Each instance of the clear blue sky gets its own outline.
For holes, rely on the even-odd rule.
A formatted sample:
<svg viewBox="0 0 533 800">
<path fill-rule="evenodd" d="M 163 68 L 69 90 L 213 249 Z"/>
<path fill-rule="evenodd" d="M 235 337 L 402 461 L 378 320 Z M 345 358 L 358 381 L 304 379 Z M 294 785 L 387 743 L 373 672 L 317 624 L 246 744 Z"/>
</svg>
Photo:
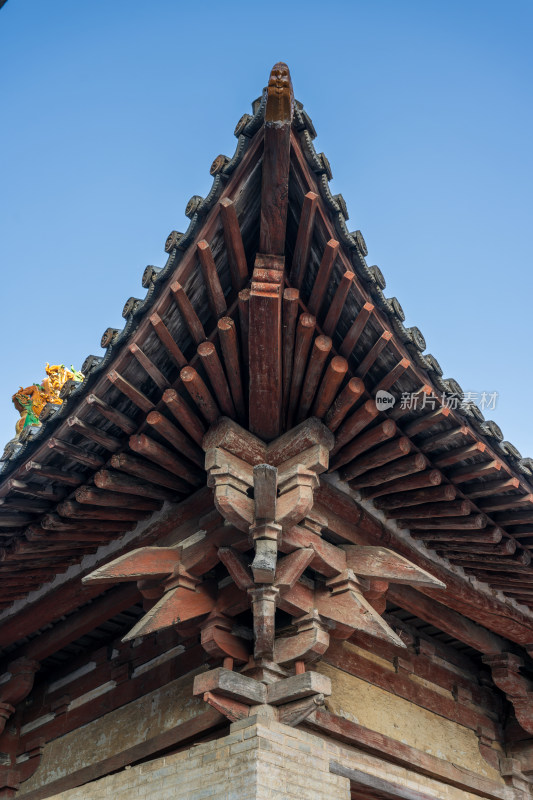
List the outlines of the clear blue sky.
<svg viewBox="0 0 533 800">
<path fill-rule="evenodd" d="M 43 378 L 46 360 L 79 367 L 87 354 L 101 354 L 99 340 L 106 326 L 122 327 L 121 309 L 128 296 L 144 296 L 140 278 L 146 264 L 164 265 L 164 240 L 171 229 L 185 230 L 184 205 L 192 194 L 205 195 L 211 184 L 208 167 L 217 153 L 234 153 L 233 126 L 265 84 L 271 67 L 278 59 L 289 63 L 297 98 L 304 103 L 318 130 L 317 148 L 331 159 L 334 191 L 343 193 L 350 212 L 350 228 L 364 231 L 371 264 L 378 263 L 388 281 L 386 296 L 398 296 L 410 325 L 418 325 L 447 377 L 455 377 L 466 391 L 499 391 L 498 407 L 491 415 L 523 455 L 533 455 L 531 345 L 532 266 L 532 66 L 533 4 L 528 0 L 368 0 L 272 3 L 97 0 L 90 2 L 9 0 L 0 12 L 1 137 L 1 318 L 0 444 L 12 437 L 17 416 L 9 398 L 18 387 Z"/>
</svg>

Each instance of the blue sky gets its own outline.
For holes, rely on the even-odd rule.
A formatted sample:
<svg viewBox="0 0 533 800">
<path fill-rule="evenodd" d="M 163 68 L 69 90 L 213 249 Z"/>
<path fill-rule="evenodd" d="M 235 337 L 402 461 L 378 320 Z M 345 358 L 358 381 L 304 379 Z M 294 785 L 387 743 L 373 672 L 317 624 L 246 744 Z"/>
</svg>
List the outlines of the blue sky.
<svg viewBox="0 0 533 800">
<path fill-rule="evenodd" d="M 410 325 L 418 325 L 447 377 L 455 377 L 466 391 L 500 393 L 492 417 L 523 454 L 533 456 L 533 431 L 530 423 L 533 388 L 529 339 L 533 282 L 532 209 L 532 3 L 519 0 L 373 0 L 288 2 L 281 4 L 104 0 L 82 3 L 69 0 L 9 0 L 0 12 L 0 59 L 2 122 L 0 130 L 0 235 L 1 293 L 0 444 L 12 437 L 17 416 L 9 398 L 18 387 L 43 378 L 46 361 L 79 367 L 88 353 L 101 354 L 99 342 L 105 327 L 122 327 L 121 309 L 128 296 L 144 296 L 140 278 L 146 264 L 164 265 L 164 242 L 171 229 L 185 230 L 184 208 L 191 194 L 205 195 L 211 184 L 208 168 L 216 154 L 234 152 L 233 126 L 265 84 L 271 67 L 278 59 L 289 63 L 297 98 L 303 102 L 318 131 L 317 150 L 326 152 L 334 172 L 333 190 L 344 194 L 350 213 L 350 228 L 363 230 L 369 250 L 369 264 L 379 264 L 387 280 L 386 296 L 398 296 Z"/>
</svg>

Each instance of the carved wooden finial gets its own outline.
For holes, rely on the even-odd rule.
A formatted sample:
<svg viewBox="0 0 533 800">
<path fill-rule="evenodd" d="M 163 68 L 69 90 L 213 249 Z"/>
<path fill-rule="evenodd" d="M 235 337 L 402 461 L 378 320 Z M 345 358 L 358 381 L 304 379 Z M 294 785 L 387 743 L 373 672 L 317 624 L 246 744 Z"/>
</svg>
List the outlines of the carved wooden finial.
<svg viewBox="0 0 533 800">
<path fill-rule="evenodd" d="M 267 90 L 267 101 L 265 115 L 265 122 L 291 122 L 293 117 L 294 99 L 293 91 L 290 73 L 288 66 L 283 62 L 278 62 L 273 67 L 270 75 Z"/>
</svg>

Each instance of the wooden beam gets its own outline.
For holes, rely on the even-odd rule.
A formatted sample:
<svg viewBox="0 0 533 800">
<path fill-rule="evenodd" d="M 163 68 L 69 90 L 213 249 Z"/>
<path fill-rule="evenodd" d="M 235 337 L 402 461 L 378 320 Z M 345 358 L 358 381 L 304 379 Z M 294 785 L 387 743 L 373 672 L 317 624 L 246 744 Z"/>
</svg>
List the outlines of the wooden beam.
<svg viewBox="0 0 533 800">
<path fill-rule="evenodd" d="M 363 380 L 378 358 L 381 353 L 393 337 L 392 333 L 389 331 L 384 331 L 359 364 L 354 373 Z"/>
<path fill-rule="evenodd" d="M 339 351 L 341 355 L 348 359 L 350 356 L 374 310 L 374 306 L 370 303 L 366 302 L 357 315 L 342 343 Z"/>
<path fill-rule="evenodd" d="M 106 449 L 111 452 L 116 452 L 122 445 L 119 439 L 109 434 L 90 424 L 76 416 L 68 417 L 67 425 L 78 433 L 91 441 L 95 442 Z"/>
<path fill-rule="evenodd" d="M 293 423 L 295 415 L 299 402 L 300 394 L 307 362 L 312 343 L 316 320 L 314 316 L 307 313 L 302 313 L 297 322 L 292 371 L 292 377 L 289 398 L 289 404 L 287 414 L 287 426 L 291 427 Z"/>
<path fill-rule="evenodd" d="M 324 301 L 331 275 L 339 250 L 339 242 L 334 239 L 330 239 L 326 244 L 307 306 L 310 313 L 317 316 Z"/>
<path fill-rule="evenodd" d="M 349 444 L 336 453 L 331 462 L 331 469 L 334 470 L 338 469 L 367 451 L 373 447 L 391 438 L 396 435 L 397 429 L 396 423 L 392 420 L 385 420 L 364 433 L 358 436 Z"/>
<path fill-rule="evenodd" d="M 479 462 L 450 470 L 447 474 L 448 479 L 454 483 L 463 483 L 480 478 L 489 473 L 500 472 L 503 467 L 503 463 L 498 460 L 491 460 L 493 461 Z"/>
<path fill-rule="evenodd" d="M 336 434 L 335 441 L 335 445 L 332 452 L 332 457 L 352 440 L 378 416 L 379 411 L 374 400 L 369 399 L 349 417 L 343 423 Z"/>
<path fill-rule="evenodd" d="M 226 373 L 231 392 L 231 395 L 239 421 L 244 422 L 246 415 L 246 411 L 243 386 L 241 376 L 241 367 L 239 353 L 239 347 L 236 330 L 235 323 L 231 317 L 224 317 L 218 321 L 217 328 L 224 361 Z"/>
<path fill-rule="evenodd" d="M 442 473 L 435 469 L 420 473 L 416 473 L 384 483 L 376 488 L 362 490 L 363 496 L 368 499 L 372 499 L 393 494 L 397 492 L 406 492 L 410 493 L 414 490 L 440 486 L 443 478 Z"/>
<path fill-rule="evenodd" d="M 384 497 L 377 497 L 374 501 L 374 505 L 381 510 L 387 510 L 405 507 L 432 502 L 449 501 L 455 499 L 457 492 L 456 487 L 447 484 L 440 486 L 433 486 L 407 491 L 390 493 Z"/>
<path fill-rule="evenodd" d="M 460 426 L 444 431 L 442 431 L 426 438 L 418 444 L 419 449 L 425 453 L 431 452 L 449 444 L 453 444 L 453 440 L 458 437 L 462 437 L 469 438 L 473 436 L 472 431 L 466 426 Z"/>
<path fill-rule="evenodd" d="M 517 488 L 520 484 L 519 478 L 514 477 L 510 477 L 506 479 L 490 481 L 481 481 L 477 483 L 471 484 L 463 489 L 464 493 L 471 499 L 492 496 L 500 492 Z"/>
<path fill-rule="evenodd" d="M 330 407 L 324 418 L 324 422 L 331 431 L 335 432 L 344 420 L 347 414 L 364 393 L 365 389 L 363 381 L 358 378 L 351 378 Z"/>
<path fill-rule="evenodd" d="M 278 62 L 273 68 L 268 82 L 264 129 L 264 144 L 261 197 L 261 215 L 259 249 L 260 253 L 283 256 L 285 252 L 285 243 L 288 202 L 288 190 L 290 159 L 290 134 L 293 115 L 294 100 L 289 68 L 282 62 Z"/>
<path fill-rule="evenodd" d="M 448 418 L 451 412 L 449 408 L 443 406 L 429 413 L 415 419 L 405 424 L 403 427 L 404 434 L 412 437 L 441 423 Z"/>
<path fill-rule="evenodd" d="M 426 468 L 427 464 L 427 458 L 422 454 L 416 453 L 379 468 L 373 469 L 364 474 L 355 480 L 351 480 L 350 485 L 353 488 L 362 488 L 379 485 L 420 472 Z"/>
<path fill-rule="evenodd" d="M 338 356 L 334 356 L 330 362 L 325 372 L 319 388 L 312 408 L 312 415 L 321 419 L 325 416 L 334 401 L 348 370 L 348 364 L 345 358 Z"/>
<path fill-rule="evenodd" d="M 297 289 L 290 288 L 286 288 L 283 293 L 282 310 L 282 364 L 283 382 L 282 405 L 286 415 L 288 407 L 292 374 L 292 369 L 294 357 L 294 347 L 299 304 L 299 293 Z"/>
<path fill-rule="evenodd" d="M 99 468 L 104 462 L 102 458 L 93 453 L 87 452 L 82 448 L 69 442 L 65 442 L 54 437 L 52 437 L 44 443 L 44 448 L 60 454 L 81 464 L 93 468 Z"/>
<path fill-rule="evenodd" d="M 158 313 L 153 313 L 149 318 L 150 323 L 159 339 L 165 348 L 169 356 L 176 366 L 180 369 L 186 365 L 187 361 L 181 350 L 167 327 Z"/>
<path fill-rule="evenodd" d="M 29 461 L 23 466 L 23 471 L 31 475 L 37 475 L 46 479 L 66 485 L 71 486 L 77 486 L 84 482 L 85 478 L 82 474 L 70 471 L 68 472 L 33 461 Z"/>
<path fill-rule="evenodd" d="M 211 424 L 215 422 L 220 416 L 220 411 L 215 401 L 206 385 L 196 370 L 189 366 L 182 369 L 180 373 L 180 378 L 189 395 L 205 419 Z"/>
<path fill-rule="evenodd" d="M 207 241 L 203 240 L 197 244 L 197 252 L 203 277 L 206 287 L 209 305 L 214 318 L 218 319 L 227 313 L 227 306 L 220 280 L 210 246 Z"/>
<path fill-rule="evenodd" d="M 411 365 L 411 361 L 406 358 L 402 358 L 382 379 L 372 390 L 372 394 L 374 395 L 379 391 L 389 391 L 391 387 L 395 384 L 404 373 Z"/>
<path fill-rule="evenodd" d="M 193 486 L 199 486 L 203 481 L 202 472 L 196 468 L 189 465 L 179 456 L 158 443 L 145 434 L 137 434 L 130 437 L 129 444 L 130 448 L 136 453 L 140 454 L 164 469 L 168 472 L 172 473 Z"/>
<path fill-rule="evenodd" d="M 198 416 L 192 411 L 181 396 L 173 389 L 169 389 L 163 394 L 162 399 L 166 406 L 188 434 L 197 444 L 201 446 L 206 429 L 205 426 Z"/>
<path fill-rule="evenodd" d="M 510 494 L 499 495 L 495 494 L 486 500 L 482 500 L 477 504 L 481 510 L 486 512 L 501 511 L 512 509 L 520 510 L 533 507 L 533 494 L 522 495 Z"/>
<path fill-rule="evenodd" d="M 75 490 L 74 496 L 77 502 L 82 504 L 102 506 L 106 508 L 129 508 L 134 510 L 149 511 L 158 511 L 161 507 L 160 501 L 144 497 L 138 497 L 116 492 L 108 491 L 92 486 L 82 486 Z"/>
<path fill-rule="evenodd" d="M 197 345 L 206 340 L 206 336 L 203 326 L 181 284 L 176 281 L 170 287 L 170 291 L 173 297 L 193 341 Z"/>
<path fill-rule="evenodd" d="M 471 507 L 470 501 L 460 499 L 453 502 L 446 502 L 424 503 L 419 505 L 393 508 L 385 512 L 385 516 L 390 519 L 430 519 L 432 520 L 445 517 L 463 517 L 469 514 Z"/>
<path fill-rule="evenodd" d="M 122 430 L 125 433 L 130 435 L 136 431 L 138 426 L 131 418 L 114 408 L 94 394 L 89 394 L 86 399 L 86 403 L 97 410 L 100 414 Z"/>
<path fill-rule="evenodd" d="M 449 451 L 434 460 L 434 465 L 440 468 L 449 466 L 476 455 L 484 453 L 486 449 L 486 445 L 482 442 L 479 441 L 472 444 Z"/>
<path fill-rule="evenodd" d="M 148 461 L 136 457 L 126 453 L 112 455 L 111 462 L 111 466 L 126 473 L 170 489 L 176 492 L 183 494 L 189 492 L 189 487 L 186 482 L 175 475 L 163 469 L 155 467 Z"/>
<path fill-rule="evenodd" d="M 341 278 L 327 313 L 323 326 L 324 334 L 332 337 L 335 331 L 354 279 L 355 275 L 351 270 L 346 270 Z"/>
<path fill-rule="evenodd" d="M 309 361 L 303 382 L 298 411 L 296 417 L 297 422 L 300 422 L 307 417 L 317 390 L 328 355 L 329 356 L 332 346 L 332 340 L 328 337 L 319 334 L 314 341 L 309 359 Z"/>
<path fill-rule="evenodd" d="M 106 507 L 100 507 L 84 505 L 71 500 L 65 501 L 57 505 L 57 513 L 61 516 L 71 520 L 83 519 L 94 520 L 96 529 L 98 520 L 121 521 L 136 521 L 147 519 L 151 513 L 138 511 L 130 509 Z"/>
<path fill-rule="evenodd" d="M 487 545 L 498 544 L 504 535 L 501 529 L 494 527 L 480 531 L 464 530 L 418 530 L 411 531 L 412 539 L 424 541 L 429 546 L 436 548 L 442 543 L 468 544 L 473 546 L 478 545 Z"/>
<path fill-rule="evenodd" d="M 95 485 L 100 488 L 115 492 L 120 492 L 125 494 L 162 500 L 175 501 L 176 497 L 176 493 L 169 489 L 135 478 L 131 476 L 110 470 L 104 469 L 95 473 L 94 478 Z"/>
<path fill-rule="evenodd" d="M 236 414 L 228 382 L 215 346 L 212 342 L 203 342 L 198 347 L 197 352 L 201 362 L 209 378 L 210 383 L 219 405 L 222 413 L 230 418 L 234 418 Z"/>
<path fill-rule="evenodd" d="M 232 200 L 225 196 L 219 201 L 220 213 L 223 225 L 224 233 L 224 237 L 233 287 L 235 291 L 241 290 L 248 280 L 248 270 L 245 252 L 235 206 Z"/>
<path fill-rule="evenodd" d="M 305 195 L 301 213 L 290 275 L 291 284 L 298 289 L 300 289 L 308 263 L 318 198 L 316 193 L 310 191 Z"/>
<path fill-rule="evenodd" d="M 169 382 L 162 372 L 144 352 L 137 344 L 133 343 L 128 347 L 129 351 L 135 358 L 160 390 L 163 391 L 169 386 Z"/>
<path fill-rule="evenodd" d="M 487 524 L 487 517 L 483 514 L 470 514 L 469 516 L 435 517 L 428 519 L 422 519 L 415 517 L 398 520 L 397 525 L 402 528 L 433 530 L 446 529 L 469 530 L 476 530 L 484 528 Z"/>
<path fill-rule="evenodd" d="M 203 470 L 204 465 L 204 455 L 202 450 L 198 447 L 180 430 L 162 414 L 157 411 L 152 411 L 147 415 L 146 422 L 174 447 L 180 453 L 185 456 Z"/>
<path fill-rule="evenodd" d="M 138 408 L 145 412 L 151 411 L 154 407 L 154 403 L 138 389 L 128 381 L 116 370 L 112 370 L 106 375 L 109 381 Z"/>
<path fill-rule="evenodd" d="M 281 430 L 282 402 L 282 344 L 281 327 L 282 297 L 284 274 L 284 257 L 257 254 L 250 292 L 249 309 L 248 355 L 249 363 L 249 426 L 251 431 L 265 441 L 276 438 Z"/>
<path fill-rule="evenodd" d="M 248 365 L 249 357 L 249 311 L 250 289 L 244 289 L 239 292 L 238 299 L 238 309 L 239 319 L 240 337 L 243 359 L 245 364 Z M 248 380 L 248 375 L 246 372 L 245 380 Z"/>
<path fill-rule="evenodd" d="M 345 480 L 350 481 L 366 472 L 387 464 L 408 454 L 412 447 L 410 440 L 406 437 L 399 437 L 399 438 L 381 446 L 369 453 L 366 453 L 352 461 L 343 468 L 341 472 L 341 477 Z"/>
</svg>

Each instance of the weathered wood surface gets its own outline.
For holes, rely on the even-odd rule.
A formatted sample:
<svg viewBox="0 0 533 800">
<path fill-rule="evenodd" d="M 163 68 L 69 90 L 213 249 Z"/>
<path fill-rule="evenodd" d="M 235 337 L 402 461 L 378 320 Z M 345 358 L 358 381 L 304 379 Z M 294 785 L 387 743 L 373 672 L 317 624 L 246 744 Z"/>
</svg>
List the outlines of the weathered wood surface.
<svg viewBox="0 0 533 800">
<path fill-rule="evenodd" d="M 201 362 L 205 370 L 221 411 L 225 415 L 234 418 L 236 414 L 228 382 L 215 346 L 212 342 L 203 342 L 198 347 L 197 352 Z"/>
<path fill-rule="evenodd" d="M 282 405 L 284 418 L 282 422 L 286 423 L 287 412 L 289 401 L 292 373 L 292 369 L 294 361 L 294 346 L 298 316 L 299 304 L 299 290 L 291 288 L 286 288 L 283 293 L 282 308 L 282 374 L 283 378 Z"/>
<path fill-rule="evenodd" d="M 96 454 L 85 451 L 82 447 L 51 437 L 45 444 L 46 449 L 65 456 L 85 466 L 93 468 L 97 468 L 103 465 L 103 459 Z"/>
<path fill-rule="evenodd" d="M 163 393 L 162 400 L 171 412 L 175 418 L 194 441 L 201 446 L 206 429 L 204 424 L 200 419 L 190 408 L 176 390 L 172 389 L 168 389 Z"/>
<path fill-rule="evenodd" d="M 186 293 L 181 283 L 178 280 L 171 285 L 170 290 L 191 337 L 197 345 L 207 338 L 203 326 Z"/>
<path fill-rule="evenodd" d="M 323 483 L 315 493 L 315 506 L 318 511 L 327 515 L 329 529 L 350 543 L 363 544 L 381 544 L 390 547 L 446 584 L 447 590 L 424 587 L 420 587 L 420 592 L 441 603 L 499 635 L 525 646 L 531 643 L 531 623 L 529 617 L 495 598 L 488 593 L 478 591 L 467 582 L 414 550 L 405 542 L 395 535 L 350 498 L 332 487 Z M 466 530 L 466 536 L 476 536 L 476 531 Z"/>
<path fill-rule="evenodd" d="M 146 418 L 146 423 L 155 430 L 180 453 L 185 456 L 203 470 L 204 456 L 202 451 L 179 429 L 158 411 L 151 411 Z"/>
<path fill-rule="evenodd" d="M 154 405 L 148 397 L 132 384 L 123 377 L 120 373 L 115 370 L 111 370 L 107 376 L 109 381 L 136 406 L 142 411 L 147 412 L 153 409 Z"/>
<path fill-rule="evenodd" d="M 218 321 L 217 326 L 220 344 L 222 351 L 226 374 L 237 416 L 240 422 L 244 423 L 246 416 L 246 409 L 244 397 L 243 383 L 241 376 L 241 362 L 239 354 L 239 344 L 234 320 L 230 317 L 224 317 Z"/>
<path fill-rule="evenodd" d="M 379 391 L 389 391 L 391 388 L 404 373 L 404 372 L 410 368 L 411 362 L 406 358 L 402 358 L 372 389 L 372 394 L 375 395 Z"/>
<path fill-rule="evenodd" d="M 345 480 L 349 481 L 367 472 L 380 467 L 405 456 L 411 451 L 412 447 L 410 440 L 406 437 L 400 437 L 386 444 L 382 444 L 376 449 L 362 456 L 360 456 L 344 466 L 341 472 L 342 476 Z M 390 419 L 388 422 L 394 423 Z"/>
<path fill-rule="evenodd" d="M 197 245 L 197 252 L 203 277 L 206 287 L 209 306 L 214 318 L 217 319 L 223 316 L 227 313 L 227 306 L 223 290 L 221 285 L 213 255 L 209 244 L 206 240 L 202 240 Z"/>
<path fill-rule="evenodd" d="M 311 348 L 316 321 L 314 316 L 305 312 L 299 317 L 296 329 L 293 363 L 292 364 L 292 373 L 287 414 L 287 421 L 288 427 L 292 427 L 298 405 L 309 353 Z"/>
<path fill-rule="evenodd" d="M 417 453 L 399 459 L 382 467 L 370 470 L 358 478 L 350 481 L 351 488 L 363 488 L 371 486 L 379 486 L 382 484 L 420 472 L 426 468 L 428 462 L 426 458 L 423 454 Z"/>
<path fill-rule="evenodd" d="M 449 485 L 443 485 L 441 486 L 433 486 L 413 490 L 387 494 L 385 497 L 379 497 L 374 500 L 374 505 L 381 510 L 387 510 L 400 508 L 432 502 L 447 501 L 454 500 L 457 493 L 456 487 Z"/>
<path fill-rule="evenodd" d="M 126 453 L 120 453 L 113 456 L 111 460 L 111 466 L 116 469 L 143 480 L 151 482 L 179 493 L 186 494 L 189 490 L 188 483 L 164 469 L 154 466 L 148 461 L 136 457 Z"/>
<path fill-rule="evenodd" d="M 299 405 L 296 416 L 297 423 L 303 421 L 307 416 L 311 407 L 327 359 L 332 347 L 332 340 L 328 337 L 319 334 L 314 341 L 303 382 Z"/>
<path fill-rule="evenodd" d="M 248 351 L 249 367 L 249 429 L 266 441 L 273 439 L 280 434 L 281 426 L 282 402 L 282 297 L 284 273 L 284 258 L 257 254 L 250 292 L 249 307 Z"/>
<path fill-rule="evenodd" d="M 279 61 L 272 69 L 267 89 L 267 100 L 265 112 L 263 161 L 261 199 L 261 215 L 259 249 L 260 253 L 283 256 L 285 252 L 286 223 L 287 219 L 290 154 L 290 138 L 294 101 L 291 79 L 287 65 Z"/>
<path fill-rule="evenodd" d="M 137 344 L 133 343 L 128 347 L 129 351 L 135 358 L 161 391 L 163 391 L 170 385 L 167 379 L 160 370 Z"/>
<path fill-rule="evenodd" d="M 353 282 L 355 275 L 351 270 L 346 270 L 342 276 L 331 303 L 324 321 L 323 328 L 324 334 L 332 337 L 336 329 Z"/>
<path fill-rule="evenodd" d="M 186 481 L 193 486 L 199 486 L 203 483 L 203 479 L 201 471 L 192 466 L 188 465 L 185 460 L 158 443 L 145 434 L 138 434 L 130 437 L 129 446 L 134 452 L 139 454 L 171 473 Z"/>
<path fill-rule="evenodd" d="M 416 590 L 406 586 L 395 585 L 390 587 L 388 595 L 393 602 L 441 630 L 472 647 L 479 652 L 486 653 L 500 653 L 506 649 L 508 643 L 503 639 L 487 630 L 482 626 L 431 598 L 426 597 Z"/>
<path fill-rule="evenodd" d="M 396 434 L 397 430 L 396 423 L 392 420 L 385 420 L 369 430 L 356 437 L 348 444 L 335 454 L 332 460 L 331 467 L 332 471 L 338 469 L 354 459 L 360 456 L 375 446 L 380 444 L 392 438 Z"/>
<path fill-rule="evenodd" d="M 230 198 L 226 197 L 219 200 L 220 214 L 223 225 L 225 242 L 231 274 L 233 287 L 237 291 L 241 290 L 248 280 L 248 270 L 245 252 L 235 207 L 233 202 Z"/>
<path fill-rule="evenodd" d="M 76 416 L 72 416 L 67 421 L 68 426 L 88 439 L 95 442 L 106 449 L 110 452 L 116 452 L 122 445 L 119 439 L 101 430 L 97 427 L 88 423 Z"/>
<path fill-rule="evenodd" d="M 374 310 L 373 304 L 366 302 L 357 315 L 342 343 L 339 351 L 342 356 L 348 359 L 351 354 L 366 326 Z"/>
<path fill-rule="evenodd" d="M 335 455 L 343 447 L 350 442 L 366 427 L 378 416 L 379 412 L 374 401 L 369 398 L 362 406 L 343 422 L 343 423 L 336 434 L 335 445 L 331 455 Z"/>
<path fill-rule="evenodd" d="M 187 361 L 180 348 L 160 316 L 156 311 L 150 317 L 150 322 L 156 334 L 166 350 L 170 358 L 179 369 L 186 365 Z"/>
<path fill-rule="evenodd" d="M 363 381 L 358 378 L 351 378 L 333 402 L 324 418 L 324 422 L 333 433 L 337 430 L 351 409 L 364 393 L 365 389 Z"/>
<path fill-rule="evenodd" d="M 375 363 L 382 352 L 392 339 L 393 337 L 392 332 L 385 330 L 379 337 L 377 341 L 367 353 L 358 365 L 355 371 L 355 375 L 363 379 Z"/>
<path fill-rule="evenodd" d="M 437 470 L 429 470 L 422 473 L 416 473 L 394 480 L 386 482 L 374 489 L 366 489 L 362 490 L 364 497 L 370 499 L 378 498 L 398 493 L 409 493 L 420 489 L 435 487 L 439 486 L 442 481 L 442 474 Z"/>
<path fill-rule="evenodd" d="M 316 193 L 312 192 L 308 192 L 304 198 L 300 219 L 290 275 L 291 284 L 298 289 L 300 288 L 303 280 L 308 263 L 318 197 Z"/>
<path fill-rule="evenodd" d="M 326 244 L 315 280 L 307 306 L 310 313 L 316 316 L 319 312 L 324 301 L 331 275 L 339 250 L 339 242 L 331 238 Z"/>
<path fill-rule="evenodd" d="M 187 366 L 182 369 L 180 373 L 180 378 L 183 385 L 187 391 L 190 397 L 202 415 L 209 424 L 213 424 L 220 416 L 220 411 L 216 402 L 200 375 L 193 367 Z"/>
<path fill-rule="evenodd" d="M 325 372 L 316 395 L 312 410 L 312 414 L 321 419 L 325 416 L 333 402 L 348 370 L 348 362 L 342 357 L 338 356 L 334 356 L 331 360 Z"/>
</svg>

